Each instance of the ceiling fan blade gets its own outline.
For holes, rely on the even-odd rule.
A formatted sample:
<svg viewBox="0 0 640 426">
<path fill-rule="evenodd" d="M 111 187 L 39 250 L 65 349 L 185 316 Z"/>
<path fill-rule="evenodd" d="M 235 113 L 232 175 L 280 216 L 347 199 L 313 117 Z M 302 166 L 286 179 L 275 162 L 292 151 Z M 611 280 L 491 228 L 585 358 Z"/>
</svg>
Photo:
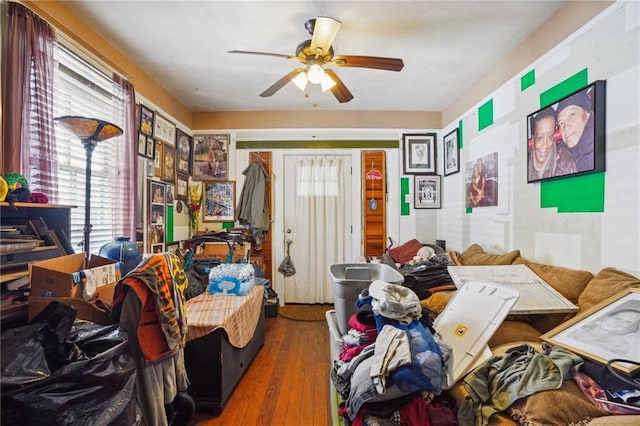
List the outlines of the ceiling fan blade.
<svg viewBox="0 0 640 426">
<path fill-rule="evenodd" d="M 347 88 L 334 71 L 330 69 L 325 69 L 325 71 L 331 78 L 336 84 L 330 89 L 333 94 L 340 103 L 344 103 L 348 102 L 353 99 L 353 95 Z"/>
<path fill-rule="evenodd" d="M 236 54 L 244 54 L 255 55 L 270 56 L 279 57 L 287 59 L 298 59 L 296 58 L 298 57 L 284 54 L 273 53 L 263 52 L 248 51 L 238 50 L 231 50 L 227 52 L 229 53 Z"/>
<path fill-rule="evenodd" d="M 283 87 L 293 79 L 299 74 L 305 70 L 303 68 L 299 68 L 290 72 L 268 88 L 259 95 L 262 97 L 270 97 Z"/>
<path fill-rule="evenodd" d="M 318 48 L 321 49 L 320 56 L 325 56 L 328 52 L 341 26 L 341 22 L 333 18 L 320 16 L 315 19 L 311 44 L 311 51 L 315 53 Z"/>
<path fill-rule="evenodd" d="M 377 57 L 369 56 L 340 55 L 342 56 L 335 56 L 332 61 L 336 66 L 369 68 L 392 71 L 401 71 L 404 66 L 403 60 L 398 58 Z"/>
</svg>

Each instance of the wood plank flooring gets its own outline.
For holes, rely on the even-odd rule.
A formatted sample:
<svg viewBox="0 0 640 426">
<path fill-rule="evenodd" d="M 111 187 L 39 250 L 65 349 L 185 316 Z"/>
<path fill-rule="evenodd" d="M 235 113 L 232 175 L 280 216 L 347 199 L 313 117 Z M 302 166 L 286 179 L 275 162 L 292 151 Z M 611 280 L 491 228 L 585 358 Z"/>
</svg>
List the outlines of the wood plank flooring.
<svg viewBox="0 0 640 426">
<path fill-rule="evenodd" d="M 329 400 L 329 375 L 331 367 L 328 326 L 326 321 L 295 321 L 280 317 L 266 319 L 266 335 L 264 344 L 230 398 L 222 414 L 216 418 L 203 411 L 198 411 L 190 426 L 238 425 L 291 426 L 305 425 L 314 426 L 323 426 L 331 424 Z"/>
</svg>

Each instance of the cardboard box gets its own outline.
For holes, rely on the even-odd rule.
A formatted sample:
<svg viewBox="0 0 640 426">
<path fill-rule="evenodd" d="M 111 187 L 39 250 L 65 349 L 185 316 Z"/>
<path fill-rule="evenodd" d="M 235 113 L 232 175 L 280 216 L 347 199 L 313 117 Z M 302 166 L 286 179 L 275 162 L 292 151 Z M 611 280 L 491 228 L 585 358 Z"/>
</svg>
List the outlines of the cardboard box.
<svg viewBox="0 0 640 426">
<path fill-rule="evenodd" d="M 83 299 L 84 281 L 86 274 L 92 274 L 97 281 L 97 289 L 92 299 L 100 299 L 110 305 L 112 301 L 116 283 L 120 278 L 120 263 L 113 260 L 93 255 L 89 258 L 89 270 L 84 270 L 85 253 L 79 253 L 55 258 L 40 262 L 36 262 L 29 265 L 29 273 L 31 289 L 29 299 L 29 322 L 47 305 L 46 300 L 39 300 L 50 298 L 62 298 Z M 33 307 L 30 301 L 34 300 Z"/>
</svg>

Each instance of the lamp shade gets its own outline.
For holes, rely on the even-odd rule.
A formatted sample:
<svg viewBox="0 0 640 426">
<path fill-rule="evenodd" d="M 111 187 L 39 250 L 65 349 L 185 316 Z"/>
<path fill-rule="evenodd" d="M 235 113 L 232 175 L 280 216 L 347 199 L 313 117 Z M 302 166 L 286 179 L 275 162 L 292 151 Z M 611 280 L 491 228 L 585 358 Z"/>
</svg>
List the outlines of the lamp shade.
<svg viewBox="0 0 640 426">
<path fill-rule="evenodd" d="M 84 139 L 99 142 L 114 137 L 122 135 L 123 132 L 121 128 L 113 124 L 100 119 L 77 116 L 62 116 L 54 119 L 57 123 L 81 139 Z"/>
</svg>

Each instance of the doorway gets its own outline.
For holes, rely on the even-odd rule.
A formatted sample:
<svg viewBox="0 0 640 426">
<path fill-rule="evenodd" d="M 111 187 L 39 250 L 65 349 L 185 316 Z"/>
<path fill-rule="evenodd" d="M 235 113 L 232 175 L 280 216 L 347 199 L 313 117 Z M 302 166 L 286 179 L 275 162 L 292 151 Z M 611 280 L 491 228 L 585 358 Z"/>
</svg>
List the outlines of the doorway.
<svg viewBox="0 0 640 426">
<path fill-rule="evenodd" d="M 329 272 L 330 264 L 345 263 L 352 258 L 352 214 L 353 206 L 352 185 L 352 154 L 338 155 L 290 155 L 284 154 L 284 219 L 283 246 L 289 249 L 289 256 L 296 270 L 295 275 L 284 277 L 284 303 L 333 303 L 331 279 Z M 281 259 L 287 254 L 283 252 Z M 357 196 L 356 203 L 361 199 Z"/>
</svg>

